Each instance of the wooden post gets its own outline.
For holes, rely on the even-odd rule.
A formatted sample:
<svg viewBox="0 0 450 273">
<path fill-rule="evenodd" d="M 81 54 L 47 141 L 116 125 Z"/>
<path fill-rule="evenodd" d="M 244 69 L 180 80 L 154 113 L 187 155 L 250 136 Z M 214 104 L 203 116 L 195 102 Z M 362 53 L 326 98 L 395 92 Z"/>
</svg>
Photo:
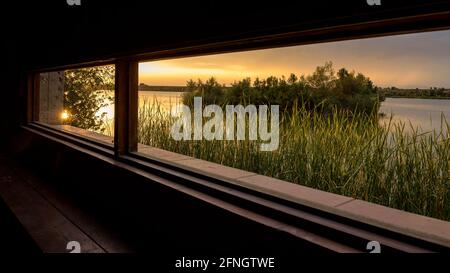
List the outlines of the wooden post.
<svg viewBox="0 0 450 273">
<path fill-rule="evenodd" d="M 26 95 L 27 99 L 26 106 L 26 114 L 24 122 L 25 124 L 33 122 L 34 110 L 34 77 L 35 73 L 29 73 L 25 76 L 27 77 L 26 82 Z"/>
<path fill-rule="evenodd" d="M 129 116 L 128 117 L 129 124 L 128 129 L 128 140 L 129 140 L 128 144 L 129 152 L 137 152 L 138 140 L 137 136 L 138 132 L 138 110 L 139 104 L 138 89 L 139 73 L 138 62 L 134 61 L 129 63 L 129 105 L 128 112 Z"/>
<path fill-rule="evenodd" d="M 137 92 L 138 78 L 138 63 L 124 59 L 116 61 L 115 71 L 115 113 L 114 148 L 116 156 L 120 156 L 137 150 L 137 118 L 138 96 Z"/>
<path fill-rule="evenodd" d="M 31 95 L 30 102 L 33 105 L 29 108 L 31 109 L 31 114 L 30 118 L 31 118 L 30 122 L 39 121 L 39 117 L 40 109 L 39 105 L 40 91 L 40 81 L 41 81 L 40 77 L 40 73 L 34 73 L 30 76 L 31 78 L 31 82 L 29 91 Z"/>
</svg>

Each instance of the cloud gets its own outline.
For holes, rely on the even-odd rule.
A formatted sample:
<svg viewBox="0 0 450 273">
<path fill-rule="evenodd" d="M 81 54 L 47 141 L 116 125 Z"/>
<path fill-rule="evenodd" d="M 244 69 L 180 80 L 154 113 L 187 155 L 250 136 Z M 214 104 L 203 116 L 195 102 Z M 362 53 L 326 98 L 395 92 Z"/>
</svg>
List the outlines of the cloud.
<svg viewBox="0 0 450 273">
<path fill-rule="evenodd" d="M 439 86 L 450 87 L 450 31 L 432 32 L 392 36 L 318 44 L 232 53 L 141 63 L 140 68 L 141 82 L 156 84 L 176 85 L 183 84 L 190 79 L 204 79 L 214 76 L 219 80 L 227 84 L 246 77 L 288 76 L 291 72 L 298 75 L 312 73 L 317 65 L 322 65 L 327 61 L 333 61 L 336 70 L 342 67 L 362 73 L 371 78 L 377 85 L 386 86 L 411 87 L 422 87 Z"/>
</svg>

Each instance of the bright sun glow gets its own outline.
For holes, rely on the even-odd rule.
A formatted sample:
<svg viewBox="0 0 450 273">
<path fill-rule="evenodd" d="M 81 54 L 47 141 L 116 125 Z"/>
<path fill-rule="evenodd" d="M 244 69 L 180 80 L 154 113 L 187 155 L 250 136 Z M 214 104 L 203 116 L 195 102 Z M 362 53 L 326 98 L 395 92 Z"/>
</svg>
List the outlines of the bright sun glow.
<svg viewBox="0 0 450 273">
<path fill-rule="evenodd" d="M 448 50 L 450 43 L 450 30 L 434 32 L 410 34 L 334 42 L 248 51 L 174 59 L 140 63 L 139 71 L 140 75 L 140 83 L 156 86 L 162 85 L 177 86 L 184 86 L 188 80 L 206 80 L 213 76 L 221 83 L 228 85 L 247 77 L 256 78 L 265 78 L 271 76 L 279 77 L 284 76 L 289 77 L 290 73 L 294 73 L 298 76 L 311 74 L 319 66 L 328 61 L 332 61 L 336 70 L 344 67 L 350 71 L 354 70 L 370 77 L 373 82 L 378 86 L 386 87 L 393 86 L 404 88 L 450 87 L 450 80 L 448 76 L 450 72 L 450 57 Z"/>
<path fill-rule="evenodd" d="M 61 119 L 63 120 L 67 120 L 69 117 L 69 113 L 66 111 L 68 110 L 64 110 L 61 114 Z"/>
</svg>

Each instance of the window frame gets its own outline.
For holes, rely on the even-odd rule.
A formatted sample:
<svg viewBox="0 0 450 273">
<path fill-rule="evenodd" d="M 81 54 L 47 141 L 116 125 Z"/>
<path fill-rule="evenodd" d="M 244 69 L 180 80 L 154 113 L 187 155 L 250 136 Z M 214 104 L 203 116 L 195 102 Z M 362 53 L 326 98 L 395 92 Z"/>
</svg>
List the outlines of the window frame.
<svg viewBox="0 0 450 273">
<path fill-rule="evenodd" d="M 97 61 L 65 66 L 29 71 L 27 75 L 28 91 L 27 96 L 25 128 L 49 135 L 57 140 L 66 141 L 91 151 L 99 152 L 108 157 L 131 166 L 135 172 L 142 174 L 141 171 L 158 175 L 162 179 L 151 178 L 155 181 L 196 196 L 200 199 L 215 198 L 227 201 L 249 210 L 259 211 L 264 215 L 275 215 L 296 226 L 305 219 L 300 216 L 292 216 L 288 210 L 292 208 L 309 211 L 318 215 L 323 214 L 325 218 L 336 219 L 343 222 L 357 222 L 348 224 L 379 233 L 380 227 L 366 221 L 352 219 L 347 215 L 343 216 L 318 208 L 308 207 L 304 204 L 299 204 L 272 193 L 256 190 L 185 167 L 181 167 L 169 162 L 165 162 L 159 159 L 140 155 L 137 150 L 138 76 L 138 62 L 152 61 L 226 53 L 327 42 L 430 31 L 450 30 L 450 23 L 442 21 L 450 19 L 450 11 L 437 14 L 399 18 L 376 22 L 372 22 L 316 29 L 223 42 L 195 45 L 126 56 L 103 61 Z M 114 143 L 113 147 L 104 147 L 102 144 L 77 135 L 55 129 L 36 122 L 36 117 L 39 112 L 39 73 L 94 66 L 115 64 L 115 88 Z M 391 229 L 385 228 L 382 233 L 389 237 L 396 232 Z M 406 241 L 422 240 L 419 235 L 414 235 Z M 436 242 L 428 239 L 423 242 L 418 242 L 427 246 Z M 170 185 L 170 179 L 179 179 L 177 186 Z M 197 192 L 206 193 L 208 197 L 203 196 Z M 229 197 L 234 196 L 238 200 L 233 200 Z M 403 236 L 408 233 L 399 233 Z"/>
<path fill-rule="evenodd" d="M 338 41 L 405 34 L 449 30 L 450 10 L 436 13 L 416 15 L 382 20 L 317 28 L 295 31 L 289 31 L 278 34 L 261 35 L 249 38 L 210 43 L 206 41 L 192 45 L 176 46 L 172 48 L 140 53 L 131 54 L 120 57 L 103 60 L 96 60 L 27 71 L 27 103 L 24 125 L 30 124 L 39 125 L 36 121 L 39 114 L 39 73 L 106 65 L 115 65 L 115 87 L 114 144 L 113 150 L 117 158 L 124 155 L 133 155 L 138 157 L 137 126 L 138 119 L 137 115 L 138 107 L 138 67 L 140 62 L 146 62 L 238 52 L 295 46 Z M 74 137 L 86 140 L 87 139 L 68 132 L 63 132 Z"/>
<path fill-rule="evenodd" d="M 139 63 L 166 60 L 222 54 L 294 46 L 307 45 L 318 43 L 343 41 L 358 39 L 446 30 L 450 30 L 450 24 L 445 23 L 445 19 L 450 19 L 450 11 L 424 15 L 416 15 L 407 17 L 390 19 L 382 21 L 369 22 L 307 30 L 296 31 L 279 34 L 222 42 L 201 44 L 138 54 L 132 54 L 122 57 L 66 65 L 29 71 L 27 74 L 28 78 L 28 99 L 25 126 L 31 124 L 36 128 L 40 127 L 70 136 L 75 139 L 88 142 L 102 148 L 113 149 L 115 159 L 133 158 L 137 160 L 145 160 L 165 165 L 165 161 L 150 155 L 143 154 L 138 151 L 137 127 L 138 121 L 138 107 Z M 36 118 L 39 114 L 39 74 L 42 73 L 98 66 L 115 65 L 114 116 L 114 140 L 112 146 L 100 141 L 75 134 L 67 131 L 59 130 L 38 122 Z M 169 161 L 172 168 L 180 168 L 178 164 Z M 186 167 L 180 167 L 188 172 L 194 171 Z M 215 175 L 211 173 L 209 178 L 218 179 Z M 393 29 L 389 25 L 399 25 Z M 414 23 L 425 23 L 418 26 Z M 436 24 L 430 26 L 430 21 Z"/>
<path fill-rule="evenodd" d="M 110 144 L 104 142 L 94 138 L 80 135 L 74 132 L 58 129 L 52 126 L 39 121 L 40 99 L 40 73 L 58 72 L 73 69 L 86 68 L 98 66 L 112 65 L 116 65 L 115 61 L 108 60 L 106 61 L 100 61 L 64 66 L 56 67 L 48 69 L 37 70 L 31 71 L 27 73 L 27 97 L 26 118 L 22 124 L 31 126 L 35 129 L 42 129 L 43 131 L 55 133 L 59 135 L 61 134 L 66 136 L 73 140 L 79 140 L 79 144 L 85 142 L 90 143 L 95 150 L 95 146 L 101 149 L 107 149 L 116 150 L 115 145 L 116 142 L 114 138 L 114 143 Z M 117 95 L 118 89 L 116 85 L 118 80 L 116 80 L 114 92 L 114 103 L 116 106 L 117 100 Z M 116 123 L 116 115 L 114 112 L 114 123 Z M 114 128 L 114 134 L 116 134 L 116 128 Z M 117 77 L 117 72 L 115 78 Z"/>
</svg>

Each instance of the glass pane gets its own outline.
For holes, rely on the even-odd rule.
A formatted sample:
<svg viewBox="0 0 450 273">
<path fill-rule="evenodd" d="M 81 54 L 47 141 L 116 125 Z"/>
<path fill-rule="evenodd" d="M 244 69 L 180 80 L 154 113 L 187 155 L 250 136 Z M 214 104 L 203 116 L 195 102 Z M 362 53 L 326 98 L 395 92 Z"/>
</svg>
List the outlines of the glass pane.
<svg viewBox="0 0 450 273">
<path fill-rule="evenodd" d="M 113 140 L 114 128 L 114 99 L 115 67 L 111 65 L 105 66 L 90 67 L 70 70 L 42 73 L 40 75 L 39 104 L 39 114 L 38 121 L 59 129 L 78 134 L 82 136 L 105 142 L 111 144 Z"/>
<path fill-rule="evenodd" d="M 432 32 L 242 52 L 139 63 L 139 152 L 217 175 L 227 176 L 231 179 L 247 175 L 231 169 L 222 169 L 189 158 L 195 158 L 311 187 L 441 219 L 450 220 L 450 139 L 449 130 L 450 108 L 450 31 Z"/>
</svg>

